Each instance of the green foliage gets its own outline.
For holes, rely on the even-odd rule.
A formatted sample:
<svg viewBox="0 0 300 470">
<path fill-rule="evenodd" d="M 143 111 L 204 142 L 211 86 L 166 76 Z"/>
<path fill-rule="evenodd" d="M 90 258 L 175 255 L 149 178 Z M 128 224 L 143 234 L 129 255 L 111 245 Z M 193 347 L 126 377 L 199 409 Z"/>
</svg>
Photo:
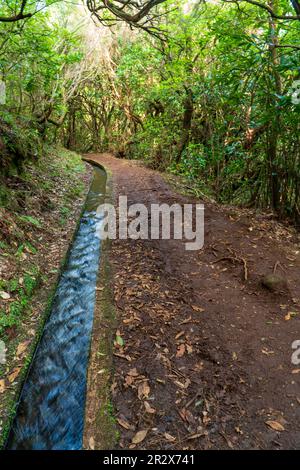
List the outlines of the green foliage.
<svg viewBox="0 0 300 470">
<path fill-rule="evenodd" d="M 299 116 L 300 106 L 294 86 L 300 78 L 299 21 L 272 20 L 266 10 L 246 2 L 241 7 L 233 3 L 222 2 L 188 3 L 177 0 L 157 6 L 157 27 L 163 30 L 163 41 L 140 30 L 133 32 L 116 25 L 113 36 L 103 27 L 98 32 L 90 22 L 84 28 L 78 19 L 82 12 L 63 3 L 44 11 L 22 24 L 0 24 L 0 75 L 6 84 L 7 102 L 0 109 L 0 145 L 2 168 L 16 166 L 19 172 L 22 160 L 36 159 L 45 148 L 45 142 L 61 141 L 67 147 L 85 152 L 110 150 L 120 157 L 142 158 L 152 167 L 180 174 L 201 186 L 204 180 L 220 202 L 230 202 L 274 209 L 279 216 L 289 216 L 298 222 L 300 218 L 299 184 L 300 148 Z M 288 0 L 273 1 L 273 9 L 280 15 L 293 14 L 293 7 Z M 77 186 L 66 195 L 66 203 L 79 193 L 83 189 Z M 0 7 L 5 14 L 16 0 L 6 0 Z M 1 200 L 7 200 L 7 195 L 0 191 Z M 88 28 L 93 32 L 93 45 L 89 35 Z M 44 187 L 51 187 L 51 183 L 43 182 Z"/>
<path fill-rule="evenodd" d="M 271 21 L 267 12 L 255 6 L 245 4 L 242 10 L 231 4 L 223 5 L 208 3 L 186 12 L 180 7 L 169 14 L 167 23 L 162 20 L 161 26 L 168 34 L 165 43 L 141 34 L 119 40 L 111 48 L 111 62 L 104 64 L 101 70 L 101 89 L 97 80 L 92 84 L 95 103 L 105 103 L 111 95 L 112 116 L 105 124 L 105 135 L 100 135 L 100 148 L 112 150 L 121 157 L 142 158 L 152 167 L 179 174 L 202 185 L 203 179 L 213 190 L 218 201 L 273 208 L 280 216 L 292 216 L 296 222 L 300 220 L 299 198 L 300 146 L 300 101 L 296 102 L 293 86 L 300 77 L 299 21 L 289 22 Z M 283 14 L 292 8 L 286 0 L 274 6 Z"/>
<path fill-rule="evenodd" d="M 30 272 L 25 272 L 21 287 L 20 279 L 13 278 L 7 281 L 2 280 L 0 284 L 1 289 L 3 289 L 13 295 L 15 299 L 9 303 L 7 311 L 1 310 L 0 313 L 0 336 L 4 335 L 7 328 L 10 328 L 18 325 L 22 320 L 23 315 L 27 309 L 30 300 L 39 282 L 39 273 L 34 265 L 30 268 Z"/>
<path fill-rule="evenodd" d="M 67 99 L 74 92 L 73 85 L 77 65 L 83 60 L 83 53 L 80 37 L 64 19 L 69 6 L 49 0 L 45 5 L 56 3 L 55 8 L 43 9 L 29 20 L 15 23 L 0 23 L 0 80 L 5 83 L 6 91 L 6 99 L 4 104 L 0 104 L 0 173 L 8 173 L 12 166 L 21 172 L 23 162 L 29 159 L 36 159 L 42 154 L 44 141 L 53 139 L 56 127 L 62 123 L 67 110 Z M 21 2 L 6 0 L 0 4 L 0 16 L 5 16 L 8 12 L 12 13 L 14 3 L 18 6 Z M 34 2 L 30 2 L 25 8 L 34 10 Z"/>
<path fill-rule="evenodd" d="M 35 227 L 40 228 L 41 226 L 41 224 L 39 220 L 34 217 L 26 215 L 20 215 L 19 217 L 20 221 L 22 221 L 26 223 L 28 223 L 35 226 Z"/>
</svg>

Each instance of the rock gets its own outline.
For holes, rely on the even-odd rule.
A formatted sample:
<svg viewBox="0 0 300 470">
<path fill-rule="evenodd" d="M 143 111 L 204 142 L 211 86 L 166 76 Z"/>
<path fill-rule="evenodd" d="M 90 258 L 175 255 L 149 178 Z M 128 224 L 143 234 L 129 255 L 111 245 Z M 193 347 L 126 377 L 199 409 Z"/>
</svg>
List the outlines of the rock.
<svg viewBox="0 0 300 470">
<path fill-rule="evenodd" d="M 288 290 L 288 287 L 286 279 L 276 274 L 268 274 L 262 278 L 261 282 L 263 286 L 272 292 L 284 292 Z"/>
</svg>

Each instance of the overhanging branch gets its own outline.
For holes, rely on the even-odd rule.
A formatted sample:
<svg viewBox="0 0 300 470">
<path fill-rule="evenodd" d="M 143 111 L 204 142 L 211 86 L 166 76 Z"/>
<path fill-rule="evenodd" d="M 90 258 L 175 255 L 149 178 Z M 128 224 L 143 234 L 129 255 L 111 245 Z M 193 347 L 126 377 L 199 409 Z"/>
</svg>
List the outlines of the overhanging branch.
<svg viewBox="0 0 300 470">
<path fill-rule="evenodd" d="M 25 7 L 26 9 L 27 0 L 22 0 L 22 2 L 20 6 L 20 12 L 13 16 L 3 17 L 5 16 L 0 16 L 0 22 L 4 22 L 9 23 L 16 22 L 24 19 L 29 18 L 33 16 L 33 13 L 24 13 Z"/>
<path fill-rule="evenodd" d="M 238 5 L 241 3 L 247 3 L 258 7 L 268 12 L 272 18 L 282 20 L 292 21 L 293 20 L 300 20 L 300 5 L 297 0 L 292 0 L 292 4 L 297 14 L 295 15 L 280 15 L 278 14 L 268 5 L 256 0 L 222 0 L 226 3 L 236 3 L 234 4 Z"/>
</svg>

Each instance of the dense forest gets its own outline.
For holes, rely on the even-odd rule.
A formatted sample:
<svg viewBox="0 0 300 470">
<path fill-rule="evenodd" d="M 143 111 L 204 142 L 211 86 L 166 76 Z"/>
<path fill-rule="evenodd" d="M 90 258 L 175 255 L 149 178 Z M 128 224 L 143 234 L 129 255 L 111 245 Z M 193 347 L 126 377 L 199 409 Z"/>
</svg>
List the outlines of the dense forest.
<svg viewBox="0 0 300 470">
<path fill-rule="evenodd" d="M 9 171 L 11 164 L 20 169 L 24 160 L 39 157 L 45 143 L 61 143 L 68 148 L 82 152 L 111 150 L 120 157 L 145 159 L 151 167 L 184 175 L 208 190 L 219 201 L 272 209 L 281 217 L 288 217 L 298 224 L 300 215 L 299 94 L 300 69 L 299 20 L 300 8 L 297 0 L 271 0 L 267 2 L 241 1 L 175 2 L 149 1 L 145 3 L 125 2 L 112 2 L 109 7 L 88 1 L 86 6 L 75 6 L 66 2 L 30 2 L 15 0 L 2 0 L 0 14 L 0 73 L 2 88 L 6 90 L 6 100 L 0 106 L 1 132 L 1 171 Z"/>
</svg>

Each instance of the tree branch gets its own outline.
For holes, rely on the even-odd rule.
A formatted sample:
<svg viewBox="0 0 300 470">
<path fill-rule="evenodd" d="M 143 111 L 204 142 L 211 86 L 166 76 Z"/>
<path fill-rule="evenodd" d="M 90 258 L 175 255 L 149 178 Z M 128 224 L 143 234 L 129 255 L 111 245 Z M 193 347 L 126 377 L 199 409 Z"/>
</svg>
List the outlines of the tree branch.
<svg viewBox="0 0 300 470">
<path fill-rule="evenodd" d="M 27 3 L 27 0 L 22 0 L 19 13 L 14 16 L 6 17 L 0 16 L 0 22 L 4 22 L 8 23 L 15 22 L 28 18 L 32 17 L 33 15 L 33 13 L 24 13 L 25 8 Z"/>
<path fill-rule="evenodd" d="M 226 3 L 234 3 L 238 5 L 242 2 L 246 2 L 247 3 L 258 7 L 268 12 L 272 18 L 276 19 L 285 20 L 300 20 L 300 6 L 298 2 L 298 0 L 292 0 L 292 3 L 297 15 L 280 15 L 274 12 L 274 10 L 268 5 L 267 5 L 255 0 L 222 0 Z"/>
</svg>

